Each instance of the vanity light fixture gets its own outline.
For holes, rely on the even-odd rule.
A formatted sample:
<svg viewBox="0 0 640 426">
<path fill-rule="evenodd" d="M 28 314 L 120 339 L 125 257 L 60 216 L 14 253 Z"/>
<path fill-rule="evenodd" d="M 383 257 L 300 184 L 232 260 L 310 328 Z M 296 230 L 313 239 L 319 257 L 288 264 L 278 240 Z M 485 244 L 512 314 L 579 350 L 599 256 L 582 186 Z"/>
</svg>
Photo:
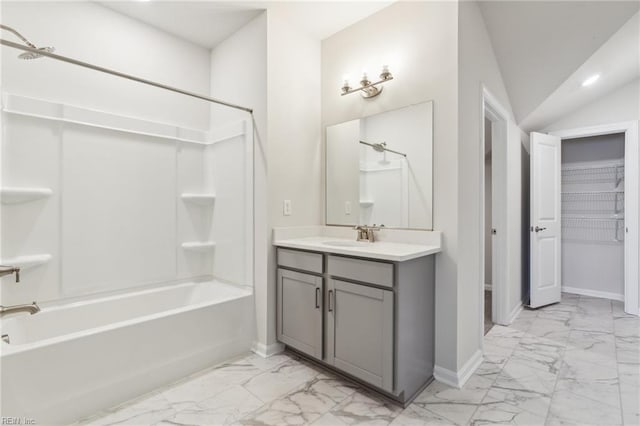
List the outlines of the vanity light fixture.
<svg viewBox="0 0 640 426">
<path fill-rule="evenodd" d="M 348 78 L 344 77 L 344 82 L 342 88 L 342 96 L 360 91 L 363 98 L 371 98 L 377 96 L 382 92 L 383 86 L 375 87 L 394 78 L 393 77 L 389 70 L 388 66 L 384 65 L 379 76 L 380 80 L 375 82 L 371 82 L 368 77 L 366 72 L 364 72 L 360 81 L 360 87 L 352 88 L 349 84 Z"/>
</svg>

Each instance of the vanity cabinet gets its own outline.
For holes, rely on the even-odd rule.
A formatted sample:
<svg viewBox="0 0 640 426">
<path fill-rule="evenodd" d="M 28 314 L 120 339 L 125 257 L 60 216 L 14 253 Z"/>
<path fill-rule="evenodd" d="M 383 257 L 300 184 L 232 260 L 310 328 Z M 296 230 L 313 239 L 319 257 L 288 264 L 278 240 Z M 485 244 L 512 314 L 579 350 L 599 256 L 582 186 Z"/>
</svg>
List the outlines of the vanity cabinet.
<svg viewBox="0 0 640 426">
<path fill-rule="evenodd" d="M 434 360 L 434 289 L 435 269 L 433 256 L 424 256 L 400 262 L 368 259 L 342 255 L 307 251 L 280 247 L 277 252 L 277 338 L 290 348 L 315 359 L 321 363 L 405 404 L 411 401 L 432 379 Z"/>
<path fill-rule="evenodd" d="M 322 359 L 323 351 L 323 278 L 315 275 L 279 268 L 277 275 L 278 308 L 277 313 L 277 338 L 282 342 L 317 359 Z"/>
<path fill-rule="evenodd" d="M 341 370 L 384 390 L 391 392 L 393 388 L 393 292 L 359 284 L 352 283 L 332 278 L 328 285 L 326 334 L 327 340 L 327 351 L 326 362 Z"/>
</svg>

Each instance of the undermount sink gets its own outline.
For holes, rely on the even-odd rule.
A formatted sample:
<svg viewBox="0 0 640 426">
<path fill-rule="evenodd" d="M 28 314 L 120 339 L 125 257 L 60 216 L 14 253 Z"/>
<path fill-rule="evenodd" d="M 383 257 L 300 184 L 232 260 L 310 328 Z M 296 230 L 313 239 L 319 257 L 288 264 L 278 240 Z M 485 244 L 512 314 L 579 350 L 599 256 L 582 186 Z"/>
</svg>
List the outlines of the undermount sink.
<svg viewBox="0 0 640 426">
<path fill-rule="evenodd" d="M 366 242 L 354 241 L 342 240 L 338 240 L 336 241 L 325 241 L 321 243 L 324 245 L 338 247 L 362 247 L 367 246 L 372 243 Z"/>
</svg>

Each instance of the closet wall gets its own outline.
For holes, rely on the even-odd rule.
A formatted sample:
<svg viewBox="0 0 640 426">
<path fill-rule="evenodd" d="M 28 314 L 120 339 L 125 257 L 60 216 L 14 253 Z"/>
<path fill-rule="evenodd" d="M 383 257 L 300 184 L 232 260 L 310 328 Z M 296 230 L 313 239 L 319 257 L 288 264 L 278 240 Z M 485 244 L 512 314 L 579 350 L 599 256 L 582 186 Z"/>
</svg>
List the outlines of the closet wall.
<svg viewBox="0 0 640 426">
<path fill-rule="evenodd" d="M 563 291 L 578 293 L 623 300 L 624 294 L 624 133 L 565 140 L 562 143 L 562 275 Z"/>
</svg>

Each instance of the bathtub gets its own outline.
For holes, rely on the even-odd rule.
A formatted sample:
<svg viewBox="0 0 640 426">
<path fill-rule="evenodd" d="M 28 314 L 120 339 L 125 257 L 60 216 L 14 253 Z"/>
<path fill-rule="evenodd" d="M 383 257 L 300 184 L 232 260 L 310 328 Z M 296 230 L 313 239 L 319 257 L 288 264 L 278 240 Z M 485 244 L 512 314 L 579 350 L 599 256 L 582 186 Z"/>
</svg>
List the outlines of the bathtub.
<svg viewBox="0 0 640 426">
<path fill-rule="evenodd" d="M 31 419 L 37 424 L 67 424 L 150 391 L 197 371 L 249 350 L 254 332 L 253 296 L 251 290 L 214 281 L 180 284 L 46 307 L 36 315 L 16 314 L 0 321 L 2 335 L 8 334 L 10 343 L 0 342 L 0 385 L 1 416 L 17 418 L 24 424 Z"/>
</svg>

